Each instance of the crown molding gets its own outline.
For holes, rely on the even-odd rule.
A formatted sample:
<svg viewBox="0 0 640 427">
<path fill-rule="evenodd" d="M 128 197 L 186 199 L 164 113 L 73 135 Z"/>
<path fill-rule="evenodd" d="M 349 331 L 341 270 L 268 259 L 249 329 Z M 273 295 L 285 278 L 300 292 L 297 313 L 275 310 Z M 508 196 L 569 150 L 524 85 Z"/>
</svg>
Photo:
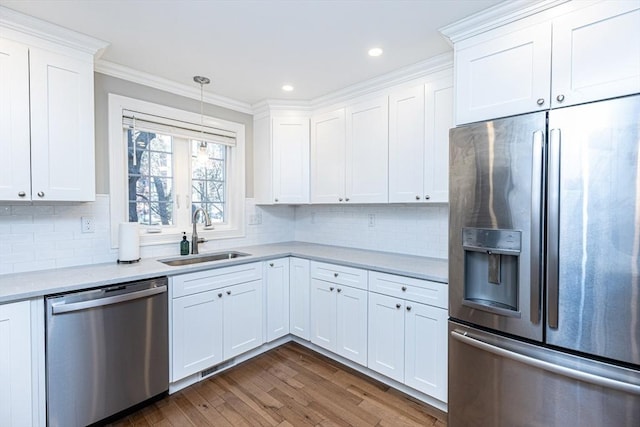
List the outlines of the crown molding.
<svg viewBox="0 0 640 427">
<path fill-rule="evenodd" d="M 99 60 L 95 62 L 94 68 L 96 72 L 129 81 L 151 87 L 178 95 L 198 100 L 200 100 L 200 90 L 192 85 L 187 85 L 140 71 L 108 61 L 103 60 Z M 253 114 L 253 110 L 251 105 L 246 103 L 222 96 L 206 93 L 202 94 L 204 102 L 221 107 L 240 112 L 249 114 Z"/>
<path fill-rule="evenodd" d="M 105 49 L 109 44 L 108 42 L 79 33 L 51 23 L 24 14 L 0 5 L 0 29 L 4 30 L 2 35 L 8 35 L 5 31 L 18 33 L 34 39 L 57 44 L 87 53 L 97 58 L 101 56 Z"/>
<path fill-rule="evenodd" d="M 439 29 L 439 32 L 444 36 L 453 44 L 465 39 L 533 15 L 569 2 L 570 0 L 513 0 L 504 2 L 446 26 Z"/>
<path fill-rule="evenodd" d="M 312 109 L 316 109 L 347 101 L 351 99 L 383 90 L 404 83 L 426 77 L 436 72 L 453 68 L 453 52 L 447 52 L 423 61 L 407 66 L 377 77 L 357 83 L 332 93 L 313 99 L 309 103 Z"/>
<path fill-rule="evenodd" d="M 261 118 L 273 112 L 290 113 L 290 114 L 299 116 L 310 115 L 313 109 L 310 102 L 308 101 L 272 99 L 266 99 L 253 104 L 252 107 L 254 118 Z"/>
</svg>

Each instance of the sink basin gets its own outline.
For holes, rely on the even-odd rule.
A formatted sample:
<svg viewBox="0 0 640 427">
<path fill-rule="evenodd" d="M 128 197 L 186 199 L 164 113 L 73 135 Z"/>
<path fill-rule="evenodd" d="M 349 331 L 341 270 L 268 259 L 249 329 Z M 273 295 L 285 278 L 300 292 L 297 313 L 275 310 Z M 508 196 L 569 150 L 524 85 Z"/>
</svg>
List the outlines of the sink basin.
<svg viewBox="0 0 640 427">
<path fill-rule="evenodd" d="M 180 266 L 217 261 L 228 260 L 245 256 L 249 256 L 251 254 L 233 251 L 224 252 L 187 256 L 160 260 L 158 261 L 170 266 Z"/>
</svg>

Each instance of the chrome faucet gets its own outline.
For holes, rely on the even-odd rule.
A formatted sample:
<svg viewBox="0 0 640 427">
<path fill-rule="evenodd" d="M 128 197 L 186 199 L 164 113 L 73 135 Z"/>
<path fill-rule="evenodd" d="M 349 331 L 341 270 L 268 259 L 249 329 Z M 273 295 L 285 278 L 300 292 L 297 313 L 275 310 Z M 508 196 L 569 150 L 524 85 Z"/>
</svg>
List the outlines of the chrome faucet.
<svg viewBox="0 0 640 427">
<path fill-rule="evenodd" d="M 197 208 L 194 212 L 192 220 L 193 227 L 192 236 L 192 242 L 191 246 L 192 246 L 191 254 L 199 254 L 198 247 L 198 243 L 202 243 L 206 240 L 203 238 L 198 238 L 196 225 L 197 221 L 197 216 L 199 212 L 203 212 L 202 213 L 204 217 L 204 221 L 205 227 L 210 227 L 212 224 L 209 216 L 207 212 L 201 208 Z"/>
</svg>

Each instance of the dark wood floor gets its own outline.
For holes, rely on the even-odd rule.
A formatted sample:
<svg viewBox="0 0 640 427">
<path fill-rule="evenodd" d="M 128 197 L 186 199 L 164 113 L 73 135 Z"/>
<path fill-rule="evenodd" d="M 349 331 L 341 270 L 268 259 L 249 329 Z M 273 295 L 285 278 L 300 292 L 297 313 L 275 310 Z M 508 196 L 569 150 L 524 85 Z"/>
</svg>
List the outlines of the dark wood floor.
<svg viewBox="0 0 640 427">
<path fill-rule="evenodd" d="M 433 426 L 442 427 L 446 426 L 445 414 L 410 397 L 295 343 L 289 343 L 165 398 L 111 424 L 113 426 L 160 426 L 164 427 L 203 426 L 296 426 Z"/>
</svg>

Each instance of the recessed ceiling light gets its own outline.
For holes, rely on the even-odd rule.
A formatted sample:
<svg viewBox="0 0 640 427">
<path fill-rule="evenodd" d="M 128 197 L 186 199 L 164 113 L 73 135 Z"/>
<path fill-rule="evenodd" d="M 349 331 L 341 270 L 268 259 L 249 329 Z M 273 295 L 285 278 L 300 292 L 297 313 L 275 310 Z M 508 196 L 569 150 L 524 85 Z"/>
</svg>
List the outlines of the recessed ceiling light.
<svg viewBox="0 0 640 427">
<path fill-rule="evenodd" d="M 376 57 L 381 56 L 383 52 L 384 51 L 380 48 L 376 47 L 377 48 L 371 48 L 368 52 L 369 56 Z"/>
<path fill-rule="evenodd" d="M 282 86 L 282 90 L 288 92 L 290 92 L 294 90 L 294 87 L 292 85 L 286 84 Z"/>
</svg>

